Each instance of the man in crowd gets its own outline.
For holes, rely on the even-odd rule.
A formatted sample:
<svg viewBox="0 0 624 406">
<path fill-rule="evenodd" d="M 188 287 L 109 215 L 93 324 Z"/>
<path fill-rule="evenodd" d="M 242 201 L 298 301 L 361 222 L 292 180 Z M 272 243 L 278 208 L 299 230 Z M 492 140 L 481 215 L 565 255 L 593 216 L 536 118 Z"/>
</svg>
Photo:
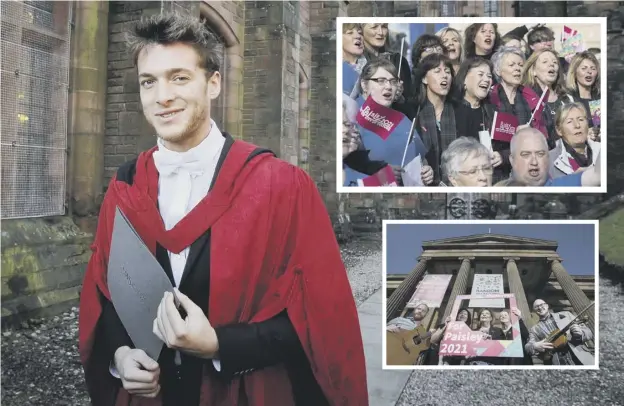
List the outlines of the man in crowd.
<svg viewBox="0 0 624 406">
<path fill-rule="evenodd" d="M 533 304 L 533 309 L 540 319 L 538 323 L 532 327 L 529 333 L 529 340 L 525 346 L 525 349 L 528 354 L 540 356 L 543 360 L 545 354 L 552 352 L 552 360 L 544 363 L 555 365 L 576 365 L 581 363 L 573 354 L 568 344 L 562 348 L 555 349 L 552 343 L 547 342 L 547 337 L 556 330 L 564 327 L 572 321 L 576 316 L 570 312 L 566 311 L 555 313 L 550 312 L 549 306 L 541 299 L 536 299 Z M 593 335 L 590 329 L 583 323 L 575 323 L 570 328 L 568 334 L 571 338 L 571 343 L 577 347 L 579 351 L 585 351 L 583 344 L 587 341 L 593 340 Z"/>
<path fill-rule="evenodd" d="M 510 161 L 512 169 L 510 178 L 496 184 L 496 186 L 560 186 L 565 187 L 600 186 L 600 156 L 597 157 L 597 164 L 590 166 L 583 171 L 553 179 L 549 177 L 550 164 L 548 145 L 545 137 L 539 130 L 529 127 L 524 127 L 513 136 L 510 143 Z"/>
</svg>

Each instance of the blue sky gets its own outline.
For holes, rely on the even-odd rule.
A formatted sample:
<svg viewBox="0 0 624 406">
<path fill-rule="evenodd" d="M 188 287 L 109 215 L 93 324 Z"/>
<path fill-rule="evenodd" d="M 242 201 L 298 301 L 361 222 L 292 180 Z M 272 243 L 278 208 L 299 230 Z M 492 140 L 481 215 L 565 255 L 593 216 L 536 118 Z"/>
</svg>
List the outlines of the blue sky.
<svg viewBox="0 0 624 406">
<path fill-rule="evenodd" d="M 594 224 L 589 224 L 472 224 L 387 224 L 387 269 L 389 273 L 400 274 L 408 273 L 414 268 L 418 257 L 422 252 L 422 242 L 432 240 L 488 233 L 491 228 L 491 234 L 497 234 L 557 241 L 559 245 L 557 251 L 563 262 L 564 267 L 571 275 L 594 275 L 595 248 L 594 243 Z"/>
</svg>

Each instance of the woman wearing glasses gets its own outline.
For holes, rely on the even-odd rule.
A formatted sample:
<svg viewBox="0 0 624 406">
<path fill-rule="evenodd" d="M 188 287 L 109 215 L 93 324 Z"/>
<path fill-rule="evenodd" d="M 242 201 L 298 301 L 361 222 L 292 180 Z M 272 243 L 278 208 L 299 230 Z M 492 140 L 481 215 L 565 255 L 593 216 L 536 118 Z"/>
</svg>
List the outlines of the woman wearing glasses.
<svg viewBox="0 0 624 406">
<path fill-rule="evenodd" d="M 389 34 L 388 23 L 361 24 L 364 42 L 364 55 L 368 63 L 379 58 L 386 58 L 395 66 L 395 70 L 400 70 L 397 75 L 399 79 L 397 90 L 393 104 L 394 109 L 403 113 L 411 119 L 414 113 L 411 111 L 411 107 L 413 98 L 412 89 L 412 82 L 410 70 L 407 60 L 397 52 L 389 52 L 388 48 L 389 42 L 388 38 Z"/>
<path fill-rule="evenodd" d="M 415 130 L 411 142 L 413 147 L 406 149 L 411 128 L 411 120 L 403 114 L 396 112 L 402 117 L 392 128 L 389 134 L 380 135 L 373 131 L 358 125 L 358 128 L 364 148 L 369 151 L 370 160 L 386 162 L 393 167 L 395 175 L 400 185 L 403 177 L 402 165 L 406 165 L 416 159 L 421 159 L 420 155 L 424 155 L 423 146 L 418 134 Z M 381 58 L 368 63 L 363 69 L 360 78 L 361 96 L 358 100 L 361 112 L 365 102 L 370 104 L 370 108 L 380 110 L 373 105 L 378 105 L 382 108 L 391 108 L 399 85 L 396 68 L 389 60 Z M 345 171 L 346 176 L 345 181 L 345 186 L 352 186 L 357 185 L 357 180 L 363 178 L 367 175 L 347 167 Z M 424 166 L 421 170 L 421 180 L 426 183 L 431 168 Z"/>
<path fill-rule="evenodd" d="M 490 151 L 473 137 L 460 137 L 451 143 L 447 149 L 442 153 L 441 162 L 442 174 L 445 176 L 446 184 L 458 187 L 477 187 L 492 186 L 492 180 L 494 169 L 492 165 L 491 151 Z"/>
</svg>

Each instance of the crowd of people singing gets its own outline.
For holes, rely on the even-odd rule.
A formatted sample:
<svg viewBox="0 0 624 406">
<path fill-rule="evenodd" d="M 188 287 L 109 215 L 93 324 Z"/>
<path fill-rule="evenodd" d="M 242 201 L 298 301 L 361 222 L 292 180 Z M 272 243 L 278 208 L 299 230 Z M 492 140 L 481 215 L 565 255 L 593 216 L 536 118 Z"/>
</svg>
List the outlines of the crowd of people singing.
<svg viewBox="0 0 624 406">
<path fill-rule="evenodd" d="M 520 26 L 501 36 L 496 24 L 472 24 L 462 32 L 448 26 L 435 34 L 423 34 L 411 45 L 411 65 L 404 56 L 405 52 L 389 52 L 389 24 L 362 24 L 348 23 L 342 25 L 342 47 L 343 131 L 342 135 L 343 181 L 344 186 L 553 186 L 600 186 L 600 158 L 601 137 L 599 120 L 600 82 L 600 48 L 591 48 L 563 59 L 554 48 L 556 34 L 546 25 Z M 509 139 L 492 135 L 497 115 L 515 120 Z"/>
</svg>

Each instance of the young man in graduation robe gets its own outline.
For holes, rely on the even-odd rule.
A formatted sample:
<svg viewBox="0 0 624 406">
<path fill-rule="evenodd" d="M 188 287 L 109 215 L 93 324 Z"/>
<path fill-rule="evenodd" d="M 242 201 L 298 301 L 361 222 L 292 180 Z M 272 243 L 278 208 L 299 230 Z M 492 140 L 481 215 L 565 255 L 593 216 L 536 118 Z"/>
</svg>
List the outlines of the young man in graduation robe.
<svg viewBox="0 0 624 406">
<path fill-rule="evenodd" d="M 171 14 L 164 14 L 140 21 L 129 38 L 139 76 L 141 101 L 145 116 L 158 135 L 158 145 L 122 166 L 111 181 L 100 211 L 98 227 L 81 294 L 79 326 L 79 349 L 87 386 L 94 405 L 176 405 L 211 406 L 368 405 L 363 345 L 354 299 L 328 214 L 314 183 L 305 172 L 248 143 L 235 141 L 210 119 L 210 102 L 220 94 L 220 53 L 218 40 L 195 18 Z M 107 266 L 116 207 L 122 211 L 178 289 L 181 311 L 177 308 L 171 293 L 165 293 L 153 322 L 153 333 L 164 342 L 159 360 L 150 359 L 143 350 L 134 347 L 111 300 L 107 284 Z"/>
</svg>

